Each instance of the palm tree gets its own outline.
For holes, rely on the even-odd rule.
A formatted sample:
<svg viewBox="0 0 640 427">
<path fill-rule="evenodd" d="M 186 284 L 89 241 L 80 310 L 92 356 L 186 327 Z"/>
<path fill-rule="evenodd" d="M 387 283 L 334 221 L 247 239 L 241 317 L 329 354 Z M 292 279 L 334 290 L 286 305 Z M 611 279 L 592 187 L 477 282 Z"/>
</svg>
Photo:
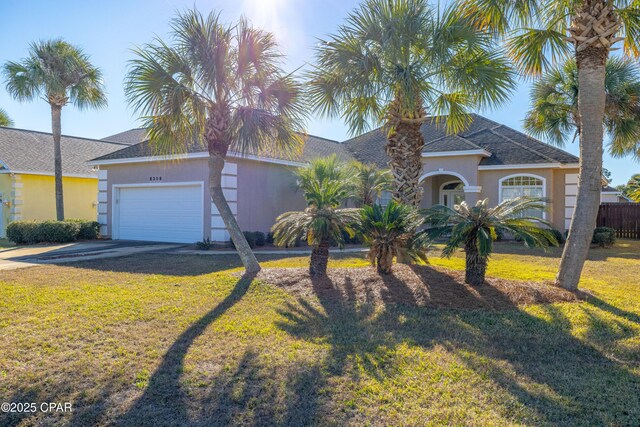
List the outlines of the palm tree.
<svg viewBox="0 0 640 427">
<path fill-rule="evenodd" d="M 130 61 L 130 69 L 124 86 L 129 102 L 141 115 L 151 142 L 159 154 L 181 154 L 195 146 L 201 146 L 209 152 L 209 187 L 211 197 L 220 214 L 247 272 L 258 272 L 260 267 L 239 226 L 224 196 L 221 185 L 221 175 L 229 150 L 243 154 L 279 153 L 291 155 L 301 148 L 303 141 L 300 132 L 304 110 L 301 100 L 299 83 L 282 71 L 282 57 L 272 34 L 252 27 L 243 19 L 233 26 L 221 23 L 219 14 L 213 12 L 204 17 L 197 9 L 177 14 L 172 21 L 172 37 L 170 45 L 159 39 L 135 50 L 137 58 Z"/>
<path fill-rule="evenodd" d="M 353 160 L 349 165 L 354 182 L 354 199 L 357 207 L 361 207 L 364 205 L 372 205 L 375 201 L 380 196 L 383 191 L 389 191 L 392 186 L 393 176 L 389 170 L 379 168 L 374 164 L 363 163 Z"/>
<path fill-rule="evenodd" d="M 102 79 L 102 71 L 91 64 L 88 56 L 79 48 L 59 39 L 31 43 L 28 57 L 17 62 L 9 61 L 3 67 L 7 91 L 18 101 L 31 101 L 37 98 L 43 99 L 50 105 L 52 121 L 52 130 L 54 146 L 54 161 L 56 216 L 59 221 L 64 220 L 64 207 L 62 174 L 61 133 L 61 109 L 70 103 L 82 110 L 88 108 L 104 108 L 107 104 Z"/>
<path fill-rule="evenodd" d="M 358 231 L 363 237 L 364 242 L 369 248 L 368 257 L 372 264 L 377 266 L 378 273 L 390 275 L 394 257 L 398 257 L 406 260 L 417 261 L 421 260 L 427 262 L 426 252 L 431 242 L 424 233 L 415 233 L 424 224 L 424 219 L 417 209 L 408 205 L 404 205 L 391 201 L 385 208 L 378 204 L 364 206 L 361 211 L 361 217 L 358 227 Z"/>
<path fill-rule="evenodd" d="M 367 0 L 348 17 L 337 33 L 322 41 L 316 52 L 317 68 L 309 72 L 309 92 L 316 111 L 324 116 L 335 117 L 341 116 L 347 123 L 351 134 L 360 134 L 372 125 L 383 124 L 387 132 L 386 151 L 394 178 L 393 198 L 399 202 L 417 207 L 421 199 L 421 187 L 418 183 L 422 168 L 421 155 L 424 142 L 420 127 L 430 118 L 426 114 L 449 114 L 446 123 L 448 132 L 461 131 L 470 121 L 469 110 L 505 102 L 515 82 L 508 63 L 493 47 L 493 39 L 485 32 L 475 30 L 469 20 L 457 17 L 450 9 L 441 16 L 431 8 L 427 0 Z"/>
<path fill-rule="evenodd" d="M 13 121 L 11 119 L 8 115 L 4 110 L 0 108 L 0 126 L 10 127 L 14 125 Z"/>
<path fill-rule="evenodd" d="M 313 160 L 310 164 L 295 171 L 298 181 L 298 186 L 303 191 L 308 207 L 302 212 L 286 212 L 278 217 L 272 229 L 275 244 L 281 246 L 290 246 L 300 239 L 305 239 L 312 248 L 309 271 L 312 276 L 322 276 L 326 275 L 329 252 L 329 248 L 333 243 L 340 247 L 344 245 L 344 230 L 350 235 L 354 234 L 354 226 L 359 218 L 360 209 L 344 208 L 338 208 L 342 203 L 352 195 L 352 186 L 347 168 L 338 162 L 335 156 Z"/>
<path fill-rule="evenodd" d="M 448 236 L 447 242 L 442 252 L 443 256 L 448 257 L 452 256 L 458 247 L 462 247 L 465 252 L 466 261 L 465 266 L 465 283 L 472 285 L 482 285 L 485 280 L 485 276 L 488 260 L 493 250 L 493 241 L 496 237 L 498 232 L 507 233 L 521 238 L 527 247 L 547 247 L 551 244 L 557 246 L 558 242 L 555 236 L 551 230 L 540 226 L 551 226 L 548 222 L 531 214 L 532 211 L 540 211 L 546 209 L 544 199 L 539 199 L 522 197 L 506 200 L 492 208 L 488 208 L 488 199 L 478 201 L 474 208 L 463 202 L 452 209 L 443 205 L 437 205 L 427 210 L 425 221 L 429 226 L 423 231 L 430 239 L 437 239 L 444 236 Z"/>
<path fill-rule="evenodd" d="M 578 72 L 575 61 L 570 59 L 563 64 L 544 73 L 541 78 L 534 83 L 531 93 L 532 108 L 527 114 L 524 124 L 525 129 L 534 136 L 543 137 L 554 144 L 562 146 L 570 139 L 575 139 L 580 133 L 580 125 L 578 107 Z M 605 69 L 605 111 L 604 126 L 611 139 L 609 150 L 612 156 L 620 157 L 629 154 L 640 158 L 640 71 L 635 62 L 623 58 L 615 57 L 608 60 Z M 604 168 L 603 175 L 607 175 Z"/>
<path fill-rule="evenodd" d="M 634 174 L 625 185 L 621 185 L 617 187 L 624 195 L 628 197 L 632 200 L 636 202 L 640 202 L 640 174 Z"/>
<path fill-rule="evenodd" d="M 577 80 L 580 88 L 578 95 L 578 115 L 580 123 L 580 170 L 576 205 L 555 284 L 571 290 L 576 290 L 589 248 L 599 206 L 602 174 L 603 139 L 603 123 L 605 119 L 606 100 L 605 83 L 605 66 L 611 50 L 617 42 L 624 41 L 624 50 L 627 55 L 636 57 L 640 55 L 640 17 L 637 0 L 458 0 L 458 8 L 461 15 L 474 21 L 477 27 L 506 37 L 506 49 L 525 75 L 537 76 L 561 59 L 574 58 L 578 72 Z"/>
</svg>

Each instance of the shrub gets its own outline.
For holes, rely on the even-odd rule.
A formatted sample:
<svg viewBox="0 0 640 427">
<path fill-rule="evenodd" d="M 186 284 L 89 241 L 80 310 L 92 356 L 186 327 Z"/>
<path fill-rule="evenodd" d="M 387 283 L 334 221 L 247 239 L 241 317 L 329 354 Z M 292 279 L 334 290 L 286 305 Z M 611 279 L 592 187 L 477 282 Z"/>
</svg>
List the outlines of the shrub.
<svg viewBox="0 0 640 427">
<path fill-rule="evenodd" d="M 616 233 L 615 229 L 607 227 L 596 227 L 593 234 L 592 243 L 602 248 L 609 247 L 613 246 L 616 240 Z"/>
<path fill-rule="evenodd" d="M 210 238 L 206 237 L 204 237 L 202 241 L 200 241 L 196 242 L 196 249 L 201 250 L 208 250 L 211 248 L 212 244 Z"/>
<path fill-rule="evenodd" d="M 254 233 L 252 232 L 247 231 L 243 231 L 243 236 L 244 234 L 245 238 L 251 249 L 254 249 L 256 246 L 256 237 Z"/>
<path fill-rule="evenodd" d="M 7 227 L 6 231 L 6 235 L 7 239 L 8 239 L 16 244 L 30 244 L 36 242 L 38 224 L 34 221 L 12 221 Z"/>
<path fill-rule="evenodd" d="M 38 224 L 38 238 L 40 242 L 63 243 L 71 242 L 77 240 L 80 230 L 80 226 L 77 222 L 65 221 L 44 221 Z"/>
<path fill-rule="evenodd" d="M 256 231 L 252 233 L 254 234 L 255 245 L 259 247 L 265 246 L 266 242 L 266 234 L 260 231 Z"/>
<path fill-rule="evenodd" d="M 7 238 L 16 244 L 53 243 L 65 243 L 74 241 L 80 239 L 94 239 L 98 237 L 99 224 L 95 221 L 78 220 L 52 221 L 15 221 L 9 224 L 7 228 Z"/>
<path fill-rule="evenodd" d="M 274 237 L 272 232 L 268 232 L 266 235 L 266 244 L 273 245 L 274 243 Z"/>
<path fill-rule="evenodd" d="M 80 228 L 77 238 L 79 240 L 96 240 L 99 236 L 99 232 L 100 226 L 99 222 L 95 221 L 82 220 L 78 219 L 66 220 L 69 222 L 74 222 L 79 224 Z"/>
</svg>

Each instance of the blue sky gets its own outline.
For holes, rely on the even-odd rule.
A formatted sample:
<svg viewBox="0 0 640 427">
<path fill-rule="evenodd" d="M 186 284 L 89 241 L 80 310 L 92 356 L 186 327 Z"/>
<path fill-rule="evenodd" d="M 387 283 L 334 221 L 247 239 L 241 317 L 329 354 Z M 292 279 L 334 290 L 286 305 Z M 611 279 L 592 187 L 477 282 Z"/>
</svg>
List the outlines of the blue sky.
<svg viewBox="0 0 640 427">
<path fill-rule="evenodd" d="M 317 38 L 334 31 L 356 4 L 357 0 L 230 0 L 208 1 L 178 0 L 112 0 L 108 1 L 78 0 L 50 1 L 0 0 L 0 63 L 10 60 L 17 60 L 26 56 L 29 43 L 36 40 L 60 37 L 83 48 L 91 57 L 92 62 L 104 71 L 109 107 L 99 111 L 79 111 L 70 106 L 63 109 L 63 134 L 100 138 L 140 125 L 124 98 L 122 85 L 127 61 L 133 56 L 129 49 L 150 41 L 155 35 L 162 36 L 168 34 L 168 24 L 175 11 L 195 6 L 202 11 L 219 10 L 230 23 L 244 13 L 254 24 L 275 32 L 287 56 L 287 68 L 292 70 L 312 61 L 312 50 Z M 22 104 L 13 100 L 0 85 L 0 107 L 6 110 L 15 121 L 16 127 L 51 132 L 50 113 L 47 104 L 41 101 Z M 510 102 L 496 109 L 478 112 L 494 120 L 519 129 L 528 106 L 528 86 L 524 82 L 512 96 Z M 308 133 L 343 141 L 348 136 L 345 126 L 339 121 L 312 119 L 308 125 Z M 612 159 L 607 156 L 604 165 L 612 172 L 614 185 L 625 183 L 632 174 L 640 171 L 638 163 L 630 159 Z M 577 144 L 569 144 L 565 149 L 577 155 Z"/>
</svg>

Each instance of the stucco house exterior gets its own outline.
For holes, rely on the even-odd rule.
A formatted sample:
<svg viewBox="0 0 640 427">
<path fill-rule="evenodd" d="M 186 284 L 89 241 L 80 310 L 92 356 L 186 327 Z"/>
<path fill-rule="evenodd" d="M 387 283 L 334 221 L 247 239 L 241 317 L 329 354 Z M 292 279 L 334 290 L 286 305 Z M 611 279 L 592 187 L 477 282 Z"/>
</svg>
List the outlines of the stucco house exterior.
<svg viewBox="0 0 640 427">
<path fill-rule="evenodd" d="M 52 134 L 5 127 L 0 127 L 0 237 L 5 237 L 7 223 L 16 220 L 40 220 L 55 219 L 54 164 L 53 139 Z M 88 219 L 95 219 L 97 214 L 97 202 L 96 195 L 98 183 L 97 170 L 87 164 L 88 160 L 123 148 L 127 145 L 121 143 L 66 136 L 62 136 L 61 143 L 63 162 L 63 183 L 65 214 L 67 218 Z"/>
<path fill-rule="evenodd" d="M 478 115 L 473 115 L 472 123 L 465 131 L 455 135 L 446 135 L 443 120 L 430 120 L 422 126 L 425 143 L 421 181 L 423 188 L 422 207 L 440 203 L 452 206 L 462 200 L 472 203 L 488 197 L 490 204 L 521 195 L 540 196 L 550 200 L 549 211 L 541 214 L 562 232 L 568 228 L 575 204 L 579 166 L 577 157 L 505 126 Z M 102 226 L 101 233 L 114 239 L 146 240 L 191 243 L 208 237 L 213 241 L 227 241 L 229 236 L 217 211 L 210 198 L 208 189 L 207 154 L 202 148 L 193 147 L 184 155 L 171 157 L 156 155 L 146 136 L 145 129 L 134 129 L 107 138 L 130 146 L 93 159 L 89 164 L 98 168 L 98 219 Z M 333 141 L 314 136 L 307 136 L 303 152 L 292 159 L 270 154 L 254 154 L 242 156 L 231 152 L 222 178 L 225 194 L 242 230 L 268 232 L 278 215 L 286 211 L 303 209 L 305 204 L 301 194 L 297 193 L 291 169 L 302 165 L 314 158 L 334 153 L 342 160 L 354 159 L 387 167 L 384 132 L 379 129 L 343 142 Z M 385 203 L 390 195 L 383 195 L 381 202 Z"/>
</svg>

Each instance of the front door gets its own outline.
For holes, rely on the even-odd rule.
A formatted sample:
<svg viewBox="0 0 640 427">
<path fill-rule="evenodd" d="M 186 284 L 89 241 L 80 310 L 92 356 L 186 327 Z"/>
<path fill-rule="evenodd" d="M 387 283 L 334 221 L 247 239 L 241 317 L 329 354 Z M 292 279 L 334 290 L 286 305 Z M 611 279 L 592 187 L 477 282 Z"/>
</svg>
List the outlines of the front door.
<svg viewBox="0 0 640 427">
<path fill-rule="evenodd" d="M 447 206 L 453 209 L 454 205 L 459 204 L 465 200 L 465 196 L 463 188 L 464 187 L 463 183 L 458 181 L 445 184 L 441 187 L 440 196 L 440 204 Z"/>
</svg>

